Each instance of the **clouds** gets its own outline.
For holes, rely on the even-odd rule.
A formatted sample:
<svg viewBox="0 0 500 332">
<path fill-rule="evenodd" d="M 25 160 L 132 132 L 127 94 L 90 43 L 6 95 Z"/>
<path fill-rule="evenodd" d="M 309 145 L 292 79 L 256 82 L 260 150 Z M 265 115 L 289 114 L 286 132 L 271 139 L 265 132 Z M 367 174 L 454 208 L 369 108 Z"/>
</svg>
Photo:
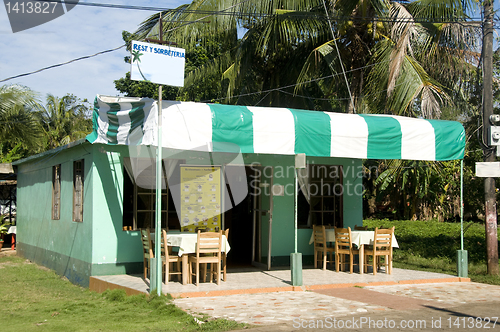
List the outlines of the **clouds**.
<svg viewBox="0 0 500 332">
<path fill-rule="evenodd" d="M 0 80 L 9 77 L 33 71 L 49 66 L 117 47 L 123 44 L 121 36 L 123 30 L 134 31 L 142 21 L 155 12 L 149 11 L 130 10 L 82 6 L 76 6 L 73 10 L 54 20 L 28 30 L 16 33 L 12 32 L 5 9 L 0 9 L 0 39 L 2 40 L 0 56 Z M 6 84 L 17 83 L 25 85 L 40 93 L 40 98 L 45 99 L 45 94 L 50 93 L 60 97 L 67 93 L 71 93 L 82 99 L 86 98 L 92 101 L 96 94 L 119 95 L 114 86 L 113 80 L 123 77 L 130 69 L 130 65 L 123 62 L 123 58 L 129 54 L 123 49 L 102 55 L 6 82 L 0 84 Z M 143 1 L 139 3 L 129 0 L 114 0 L 112 4 L 121 4 L 175 8 L 186 2 L 182 0 L 162 1 Z"/>
</svg>

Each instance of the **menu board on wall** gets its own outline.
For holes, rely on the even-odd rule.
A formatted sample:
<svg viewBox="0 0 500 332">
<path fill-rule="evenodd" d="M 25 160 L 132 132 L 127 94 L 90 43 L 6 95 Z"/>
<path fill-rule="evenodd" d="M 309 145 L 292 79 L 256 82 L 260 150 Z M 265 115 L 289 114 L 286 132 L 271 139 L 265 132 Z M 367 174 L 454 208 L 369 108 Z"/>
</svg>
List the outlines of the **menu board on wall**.
<svg viewBox="0 0 500 332">
<path fill-rule="evenodd" d="M 207 229 L 207 231 L 219 231 L 221 228 L 221 166 L 187 166 L 185 165 L 180 167 L 180 176 L 181 184 L 180 188 L 181 214 L 181 231 L 186 232 L 195 232 L 199 229 Z"/>
</svg>

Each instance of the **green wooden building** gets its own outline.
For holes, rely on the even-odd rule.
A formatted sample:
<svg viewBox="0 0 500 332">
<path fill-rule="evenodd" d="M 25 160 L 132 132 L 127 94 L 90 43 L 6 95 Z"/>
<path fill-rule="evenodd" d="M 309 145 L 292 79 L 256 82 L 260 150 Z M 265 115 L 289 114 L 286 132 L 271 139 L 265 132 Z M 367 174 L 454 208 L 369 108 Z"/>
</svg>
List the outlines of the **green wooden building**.
<svg viewBox="0 0 500 332">
<path fill-rule="evenodd" d="M 353 115 L 274 108 L 267 108 L 176 102 L 163 102 L 162 145 L 162 227 L 170 230 L 187 228 L 195 222 L 202 227 L 207 218 L 220 228 L 230 228 L 231 251 L 228 256 L 228 266 L 258 266 L 265 269 L 290 265 L 290 253 L 294 252 L 294 202 L 298 204 L 298 251 L 302 253 L 304 265 L 312 264 L 313 246 L 309 244 L 313 224 L 320 224 L 351 227 L 362 224 L 362 209 L 363 177 L 367 174 L 362 165 L 362 159 L 454 160 L 463 158 L 465 139 L 463 127 L 458 122 L 417 119 L 378 115 Z M 154 227 L 155 199 L 155 154 L 157 143 L 157 103 L 150 99 L 97 96 L 94 110 L 94 132 L 84 140 L 15 162 L 18 181 L 17 204 L 17 248 L 20 255 L 54 270 L 76 284 L 88 286 L 90 276 L 114 274 L 140 273 L 143 262 L 139 228 Z M 201 197 L 210 194 L 200 187 L 200 205 L 187 205 L 196 211 L 185 210 L 182 171 L 191 167 L 209 166 L 220 175 L 216 206 L 220 206 L 216 213 L 205 215 L 209 208 Z M 295 172 L 296 154 L 305 154 L 306 168 Z M 301 188 L 296 196 L 294 189 L 296 176 Z"/>
</svg>

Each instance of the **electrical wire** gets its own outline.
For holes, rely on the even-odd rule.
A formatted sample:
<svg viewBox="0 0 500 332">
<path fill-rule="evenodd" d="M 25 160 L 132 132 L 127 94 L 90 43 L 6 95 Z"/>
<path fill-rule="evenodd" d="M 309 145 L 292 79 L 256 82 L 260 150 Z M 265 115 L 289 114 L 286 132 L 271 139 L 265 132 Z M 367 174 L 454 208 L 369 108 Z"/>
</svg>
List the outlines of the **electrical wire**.
<svg viewBox="0 0 500 332">
<path fill-rule="evenodd" d="M 323 4 L 326 15 L 328 18 L 328 23 L 331 31 L 337 54 L 339 60 L 346 85 L 351 102 L 353 113 L 356 113 L 356 108 L 354 102 L 354 101 L 350 88 L 348 80 L 346 75 L 344 66 L 339 49 L 337 43 L 336 38 L 331 21 L 330 20 L 327 9 L 325 0 L 323 0 Z"/>
<path fill-rule="evenodd" d="M 245 0 L 227 8 L 219 11 L 183 10 L 185 9 L 171 9 L 160 7 L 137 6 L 129 5 L 121 5 L 98 3 L 83 2 L 68 0 L 63 1 L 59 0 L 52 1 L 48 0 L 35 0 L 33 1 L 64 3 L 74 5 L 112 8 L 125 9 L 142 10 L 161 11 L 181 11 L 186 13 L 209 14 L 206 16 L 193 21 L 187 22 L 171 29 L 166 32 L 169 32 L 189 24 L 195 23 L 204 19 L 211 15 L 228 14 L 235 14 L 240 15 L 245 14 L 240 12 L 225 12 L 228 10 L 251 0 Z M 0 80 L 0 83 L 14 79 L 31 75 L 50 69 L 55 68 L 100 55 L 112 52 L 127 46 L 125 44 L 115 48 L 106 50 L 90 55 L 80 57 L 64 62 L 39 69 L 34 71 L 13 76 Z M 331 26 L 331 20 L 343 20 L 352 19 L 352 17 L 330 17 L 327 11 L 327 17 L 322 16 L 325 20 L 326 18 Z M 385 18 L 375 17 L 365 17 L 360 20 L 366 19 L 370 21 L 374 19 L 384 22 Z M 438 20 L 443 23 L 457 23 L 460 21 L 450 21 Z M 261 13 L 250 13 L 251 17 L 258 17 Z M 387 22 L 394 22 L 399 21 L 388 17 Z M 272 14 L 261 14 L 265 16 L 274 15 Z M 415 19 L 411 19 L 412 22 L 419 22 Z M 410 19 L 404 19 L 400 21 L 410 21 Z M 319 15 L 312 15 L 311 17 L 316 17 Z M 427 24 L 432 21 L 426 20 Z M 215 99 L 220 100 L 225 98 Z M 302 12 L 301 15 L 305 15 Z"/>
<path fill-rule="evenodd" d="M 0 80 L 0 83 L 8 81 L 14 79 L 27 76 L 41 72 L 50 69 L 62 66 L 78 61 L 94 57 L 100 55 L 112 52 L 122 48 L 126 46 L 126 44 L 121 45 L 121 46 L 96 53 L 92 55 L 84 56 L 61 63 L 42 68 L 31 72 L 26 73 L 13 76 Z M 205 16 L 194 21 L 182 24 L 181 25 L 168 30 L 165 32 L 170 32 L 190 24 L 195 23 L 204 19 L 209 16 Z M 244 0 L 221 11 L 213 12 L 216 13 L 221 13 L 251 0 Z M 72 1 L 68 1 L 64 3 L 77 4 L 81 4 L 78 2 Z M 36 1 L 49 2 L 48 0 L 34 0 Z M 91 4 L 89 3 L 81 3 L 83 4 Z M 59 1 L 54 2 L 61 2 L 61 0 L 57 0 Z"/>
<path fill-rule="evenodd" d="M 329 98 L 319 98 L 306 96 L 288 92 L 287 91 L 283 91 L 281 88 L 277 88 L 277 91 L 286 94 L 291 95 L 295 97 L 303 98 L 312 100 L 331 101 L 344 101 L 352 99 L 350 98 L 337 98 L 333 99 Z M 388 89 L 383 89 L 370 94 L 364 94 L 363 96 L 365 97 L 375 95 L 378 93 L 388 91 Z M 404 83 L 400 83 L 395 85 L 395 87 L 397 87 L 406 84 Z"/>
<path fill-rule="evenodd" d="M 190 24 L 195 23 L 209 17 L 213 15 L 214 14 L 208 14 L 210 15 L 206 15 L 192 22 L 182 24 L 179 26 L 173 28 L 166 31 L 164 32 L 170 32 L 177 29 Z M 220 11 L 215 12 L 219 14 L 220 14 L 224 13 L 230 9 L 231 9 L 244 3 L 249 1 L 251 0 L 244 0 Z"/>
<path fill-rule="evenodd" d="M 191 14 L 210 15 L 227 15 L 243 17 L 266 17 L 272 16 L 276 15 L 272 13 L 242 12 L 210 11 L 211 10 L 194 10 L 174 8 L 170 8 L 151 6 L 126 5 L 118 4 L 112 4 L 93 2 L 81 2 L 73 0 L 32 0 L 34 1 L 54 3 L 61 3 L 77 6 L 83 6 L 98 7 L 116 9 L 138 10 L 147 11 L 157 11 L 179 12 Z M 428 23 L 464 23 L 481 19 L 478 17 L 468 17 L 453 19 L 448 18 L 440 19 L 419 18 L 405 19 L 407 18 L 396 19 L 388 17 L 380 17 L 366 16 L 356 18 L 357 21 L 365 21 L 370 22 L 375 19 L 382 22 L 405 22 Z M 286 15 L 300 17 L 329 19 L 326 17 L 318 13 L 304 12 L 287 12 Z M 348 16 L 332 16 L 329 20 L 334 20 L 343 21 L 352 20 L 352 17 Z"/>
<path fill-rule="evenodd" d="M 331 78 L 341 75 L 342 74 L 332 74 L 328 75 L 302 82 L 288 85 L 281 87 L 255 92 L 244 93 L 242 94 L 231 96 L 231 99 L 236 98 L 253 95 L 270 92 L 276 91 L 285 92 L 280 90 L 293 87 L 304 84 L 313 83 L 324 79 Z M 390 62 L 390 60 L 383 61 L 346 71 L 346 73 L 349 73 L 368 68 L 381 64 Z M 223 100 L 229 97 L 222 97 L 217 99 L 203 100 L 199 102 L 210 102 Z M 323 99 L 315 98 L 314 99 L 322 100 Z M 331 100 L 330 98 L 325 100 Z M 341 100 L 348 99 L 345 98 Z M 339 98 L 335 100 L 340 100 Z"/>
<path fill-rule="evenodd" d="M 42 68 L 34 71 L 9 77 L 4 79 L 0 80 L 0 83 L 3 82 L 22 77 L 27 76 L 41 72 L 50 69 L 55 68 L 69 64 L 75 62 L 82 60 L 91 58 L 100 55 L 112 52 L 122 48 L 126 46 L 126 44 L 125 44 L 118 47 L 111 49 L 95 53 L 96 54 L 84 56 L 77 58 L 61 63 Z"/>
</svg>

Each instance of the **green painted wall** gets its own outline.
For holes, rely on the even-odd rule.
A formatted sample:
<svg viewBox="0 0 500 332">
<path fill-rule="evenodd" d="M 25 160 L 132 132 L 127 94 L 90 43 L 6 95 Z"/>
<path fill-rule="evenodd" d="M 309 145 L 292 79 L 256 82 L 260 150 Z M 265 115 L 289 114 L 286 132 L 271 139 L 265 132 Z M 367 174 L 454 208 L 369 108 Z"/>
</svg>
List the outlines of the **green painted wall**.
<svg viewBox="0 0 500 332">
<path fill-rule="evenodd" d="M 119 165 L 120 159 L 118 154 L 102 153 L 95 154 L 95 166 L 97 170 L 95 177 L 95 212 L 94 217 L 96 221 L 94 228 L 95 233 L 93 245 L 95 249 L 93 258 L 94 262 L 93 273 L 97 263 L 105 274 L 110 271 L 108 264 L 113 264 L 113 259 L 116 259 L 117 271 L 126 271 L 127 263 L 134 262 L 142 263 L 141 250 L 137 232 L 126 232 L 121 230 L 122 224 L 121 206 L 123 177 L 123 168 Z M 257 163 L 263 166 L 272 166 L 274 174 L 273 184 L 279 184 L 285 187 L 285 195 L 273 197 L 272 251 L 272 266 L 289 264 L 289 256 L 294 250 L 294 156 L 251 154 L 244 156 L 241 162 L 247 165 Z M 362 161 L 342 158 L 308 158 L 306 162 L 314 164 L 342 165 L 344 170 L 344 189 L 343 208 L 344 224 L 347 228 L 362 223 Z M 192 164 L 205 165 L 210 164 L 209 155 L 205 153 L 172 153 L 167 152 L 163 155 L 186 160 L 186 164 Z M 306 258 L 313 255 L 313 246 L 308 244 L 313 229 L 298 229 L 298 250 Z M 268 246 L 268 215 L 262 217 L 261 229 L 262 235 L 262 247 L 263 263 L 266 263 Z M 217 164 L 224 164 L 232 161 L 235 156 L 231 154 L 212 154 L 212 163 Z M 270 183 L 271 167 L 262 172 L 262 181 Z M 121 152 L 121 156 L 128 156 L 128 151 L 115 147 L 115 151 Z M 101 218 L 111 220 L 108 224 L 102 225 L 98 222 Z M 269 200 L 264 198 L 262 209 L 268 209 Z M 100 192 L 98 184 L 102 181 L 104 185 L 104 192 Z M 261 189 L 265 194 L 270 192 L 270 187 Z M 108 207 L 101 205 L 100 201 L 107 201 Z"/>
<path fill-rule="evenodd" d="M 85 144 L 68 149 L 60 149 L 53 153 L 43 154 L 39 157 L 18 165 L 17 214 L 17 237 L 19 253 L 25 257 L 55 270 L 73 282 L 83 285 L 87 285 L 90 272 L 92 245 L 92 185 L 92 173 L 90 172 L 92 161 L 90 144 Z M 72 222 L 73 190 L 73 161 L 84 158 L 84 205 L 83 222 Z M 52 220 L 52 166 L 61 164 L 61 213 L 59 220 Z"/>
<path fill-rule="evenodd" d="M 272 233 L 272 265 L 279 265 L 288 264 L 289 256 L 294 250 L 294 173 L 293 168 L 294 162 L 294 156 L 257 156 L 256 160 L 260 162 L 264 165 L 270 165 L 274 167 L 274 184 L 279 184 L 285 187 L 285 194 L 282 196 L 275 196 L 273 199 L 274 207 Z M 344 174 L 343 180 L 344 187 L 343 208 L 344 226 L 353 228 L 355 224 L 362 225 L 362 161 L 342 158 L 321 158 L 307 157 L 307 163 L 313 164 L 336 165 L 342 165 Z M 298 252 L 302 252 L 303 256 L 313 255 L 313 246 L 308 244 L 312 233 L 312 229 L 298 229 Z M 264 243 L 263 252 L 267 252 L 267 245 Z M 247 158 L 253 159 L 251 155 Z M 263 229 L 264 232 L 268 231 Z"/>
<path fill-rule="evenodd" d="M 93 193 L 94 197 L 92 210 L 94 222 L 92 228 L 93 235 L 92 242 L 92 275 L 136 273 L 141 271 L 143 259 L 142 254 L 142 245 L 138 231 L 123 231 L 123 171 L 122 156 L 128 154 L 128 148 L 121 146 L 105 146 L 97 144 L 92 146 L 94 158 L 93 171 Z"/>
<path fill-rule="evenodd" d="M 77 146 L 32 158 L 18 165 L 18 247 L 21 254 L 68 277 L 71 281 L 86 286 L 90 275 L 137 273 L 141 271 L 143 258 L 139 233 L 134 231 L 123 231 L 123 158 L 129 156 L 129 147 L 84 143 Z M 273 184 L 284 185 L 285 195 L 273 197 L 272 248 L 272 266 L 289 265 L 289 256 L 294 250 L 294 156 L 250 154 L 235 163 L 249 165 L 253 163 L 274 167 Z M 360 160 L 332 158 L 307 158 L 308 163 L 344 166 L 344 187 L 349 190 L 344 191 L 344 226 L 352 226 L 362 223 L 362 179 L 359 174 L 362 164 Z M 84 221 L 80 223 L 72 222 L 72 183 L 73 161 L 85 158 L 84 211 Z M 215 165 L 233 161 L 234 154 L 220 154 L 167 152 L 163 155 L 186 160 L 187 164 L 210 164 L 210 157 Z M 51 220 L 52 192 L 52 165 L 61 164 L 62 187 L 61 220 Z M 312 229 L 298 229 L 298 251 L 303 253 L 305 262 L 313 252 L 313 247 L 309 243 Z M 268 239 L 268 216 L 263 216 L 261 226 L 263 263 L 266 262 Z M 267 168 L 263 173 L 262 182 L 270 182 L 271 168 Z M 263 208 L 268 208 L 269 199 L 263 199 Z M 260 189 L 271 191 L 269 187 Z"/>
</svg>

